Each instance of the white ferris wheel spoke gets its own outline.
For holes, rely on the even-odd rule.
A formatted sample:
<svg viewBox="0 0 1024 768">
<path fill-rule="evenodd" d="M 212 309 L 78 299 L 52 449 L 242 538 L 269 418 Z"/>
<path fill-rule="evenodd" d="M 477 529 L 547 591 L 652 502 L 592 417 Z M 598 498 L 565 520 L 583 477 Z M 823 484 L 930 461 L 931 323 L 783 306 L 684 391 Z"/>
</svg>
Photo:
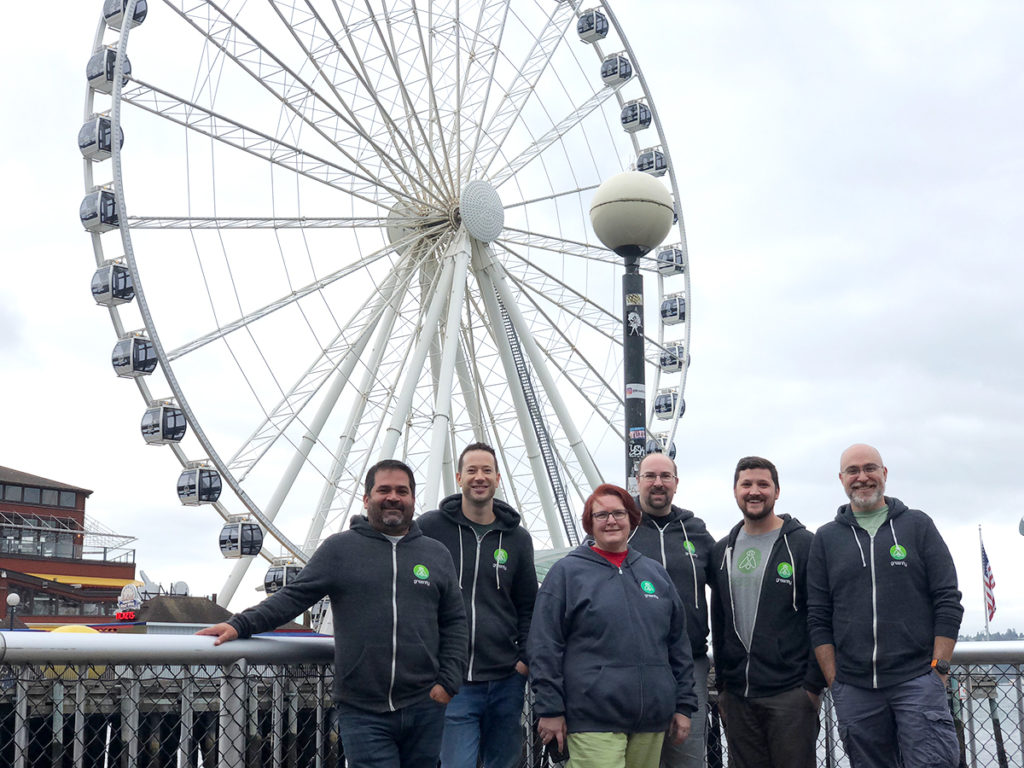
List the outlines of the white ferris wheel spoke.
<svg viewBox="0 0 1024 768">
<path fill-rule="evenodd" d="M 288 294 L 258 309 L 222 326 L 215 331 L 200 337 L 167 353 L 168 360 L 175 360 L 233 332 L 247 327 L 259 320 L 315 292 L 320 290 L 345 277 L 361 270 L 388 255 L 394 250 L 396 246 L 392 245 L 367 256 Z"/>
<path fill-rule="evenodd" d="M 310 3 L 289 3 L 273 0 L 271 4 L 297 44 L 302 48 L 336 98 L 363 136 L 369 137 L 369 133 L 338 87 L 338 80 L 348 80 L 359 85 L 364 93 L 372 100 L 386 129 L 386 136 L 379 137 L 403 148 L 401 154 L 402 167 L 407 175 L 413 175 L 413 167 L 418 168 L 417 178 L 433 186 L 437 194 L 443 198 L 446 193 L 436 182 L 439 168 L 428 169 L 384 104 L 378 97 L 377 90 L 370 82 L 370 75 L 361 59 L 353 59 Z M 348 68 L 347 70 L 327 60 L 335 56 L 340 56 Z M 401 74 L 395 71 L 395 82 L 402 88 Z M 406 113 L 413 112 L 411 101 L 404 104 Z M 313 46 L 307 45 L 303 37 L 308 35 Z M 289 10 L 287 19 L 282 6 Z M 386 57 L 394 62 L 389 50 Z"/>
<path fill-rule="evenodd" d="M 411 187 L 415 187 L 430 200 L 439 201 L 433 190 L 425 186 L 421 180 L 395 161 L 393 155 L 372 136 L 365 133 L 346 115 L 263 45 L 213 2 L 195 5 L 194 0 L 164 0 L 167 4 L 250 77 L 274 96 L 285 107 L 355 164 L 361 174 L 372 177 L 379 174 L 380 169 L 387 168 L 391 177 L 403 190 L 405 195 L 412 196 Z M 378 163 L 375 168 L 369 161 Z"/>
<path fill-rule="evenodd" d="M 480 156 L 479 163 L 473 164 L 480 169 L 480 176 L 486 176 L 491 165 L 502 150 L 504 144 L 520 116 L 527 101 L 533 96 L 541 78 L 547 69 L 557 48 L 564 38 L 567 26 L 573 23 L 575 11 L 579 4 L 579 0 L 569 0 L 554 5 L 544 26 L 537 36 L 535 41 L 517 69 L 518 73 L 505 92 L 501 102 L 485 128 L 479 135 L 480 141 L 474 152 L 474 161 Z"/>
<path fill-rule="evenodd" d="M 312 152 L 244 124 L 135 78 L 135 86 L 124 93 L 123 101 L 136 107 L 252 155 L 270 163 L 329 186 L 345 194 L 378 207 L 380 203 L 369 193 L 376 189 L 383 189 L 397 199 L 407 198 L 406 194 L 361 171 L 332 162 Z"/>
<path fill-rule="evenodd" d="M 622 263 L 621 258 L 602 246 L 555 236 L 536 233 L 510 227 L 506 227 L 499 238 L 495 242 L 503 246 L 507 243 L 545 250 L 560 254 L 570 255 L 604 263 L 618 265 Z"/>
<path fill-rule="evenodd" d="M 514 177 L 529 164 L 562 139 L 564 135 L 597 109 L 606 101 L 616 95 L 619 86 L 607 86 L 596 92 L 517 155 L 496 171 L 490 178 L 495 188 L 499 188 L 510 179 Z"/>
<path fill-rule="evenodd" d="M 132 229 L 225 230 L 240 230 L 263 229 L 279 230 L 340 229 L 367 229 L 378 230 L 389 223 L 388 218 L 372 217 L 239 217 L 224 216 L 210 217 L 187 216 L 130 216 L 127 221 Z"/>
</svg>

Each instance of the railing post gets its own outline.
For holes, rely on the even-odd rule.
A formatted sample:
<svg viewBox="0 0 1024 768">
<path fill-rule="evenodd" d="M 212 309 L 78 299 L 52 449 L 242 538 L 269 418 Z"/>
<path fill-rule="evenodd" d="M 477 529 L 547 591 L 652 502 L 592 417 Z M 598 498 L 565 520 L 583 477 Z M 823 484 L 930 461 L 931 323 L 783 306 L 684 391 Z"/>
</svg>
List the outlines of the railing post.
<svg viewBox="0 0 1024 768">
<path fill-rule="evenodd" d="M 134 768 L 138 765 L 139 745 L 138 737 L 139 721 L 140 685 L 138 679 L 138 669 L 134 665 L 124 667 L 123 677 L 121 678 L 123 694 L 121 701 L 121 747 L 120 760 L 122 768 Z"/>
<path fill-rule="evenodd" d="M 284 718 L 284 696 L 283 687 L 279 677 L 275 675 L 272 687 L 271 707 L 272 711 L 272 724 L 273 768 L 282 768 L 283 764 Z"/>
<path fill-rule="evenodd" d="M 26 665 L 21 667 L 18 674 L 16 686 L 14 718 L 14 757 L 13 768 L 24 768 L 27 764 L 28 730 L 28 679 L 31 673 L 31 668 Z"/>
<path fill-rule="evenodd" d="M 181 690 L 178 759 L 178 765 L 194 768 L 197 764 L 193 733 L 194 725 L 194 705 L 196 686 L 192 676 L 191 667 L 184 667 L 184 673 L 186 677 L 182 684 Z"/>
<path fill-rule="evenodd" d="M 834 704 L 830 691 L 825 691 L 822 695 L 823 702 L 825 734 L 825 764 L 826 768 L 835 768 L 836 764 L 835 753 L 834 726 L 835 717 Z"/>
<path fill-rule="evenodd" d="M 50 747 L 51 763 L 55 765 L 61 765 L 64 748 L 63 742 L 64 728 L 64 709 L 65 691 L 63 683 L 56 681 L 53 685 L 51 693 L 52 712 L 51 717 L 52 739 Z"/>
<path fill-rule="evenodd" d="M 223 768 L 233 768 L 244 765 L 246 680 L 245 671 L 246 663 L 245 659 L 241 659 L 223 667 L 223 679 L 220 687 L 219 710 L 218 767 Z"/>
<path fill-rule="evenodd" d="M 73 760 L 74 768 L 83 768 L 85 764 L 85 732 L 86 690 L 84 684 L 80 678 L 75 687 L 74 727 Z M 104 752 L 108 746 L 104 742 Z"/>
</svg>

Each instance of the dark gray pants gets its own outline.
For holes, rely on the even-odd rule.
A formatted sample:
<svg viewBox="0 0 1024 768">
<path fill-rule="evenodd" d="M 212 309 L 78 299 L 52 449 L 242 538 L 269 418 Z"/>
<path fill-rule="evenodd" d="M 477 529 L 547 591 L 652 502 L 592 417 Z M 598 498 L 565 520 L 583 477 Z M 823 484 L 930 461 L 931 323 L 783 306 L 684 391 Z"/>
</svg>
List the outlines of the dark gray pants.
<svg viewBox="0 0 1024 768">
<path fill-rule="evenodd" d="M 719 699 L 719 708 L 723 718 L 727 738 L 730 768 L 816 768 L 815 748 L 819 725 L 817 708 L 803 688 L 797 688 L 774 696 L 754 698 L 747 698 L 723 691 Z"/>
<path fill-rule="evenodd" d="M 839 732 L 853 768 L 955 768 L 959 763 L 959 746 L 942 679 L 932 671 L 903 683 L 879 689 L 866 689 L 834 681 L 832 690 L 839 726 Z"/>
</svg>

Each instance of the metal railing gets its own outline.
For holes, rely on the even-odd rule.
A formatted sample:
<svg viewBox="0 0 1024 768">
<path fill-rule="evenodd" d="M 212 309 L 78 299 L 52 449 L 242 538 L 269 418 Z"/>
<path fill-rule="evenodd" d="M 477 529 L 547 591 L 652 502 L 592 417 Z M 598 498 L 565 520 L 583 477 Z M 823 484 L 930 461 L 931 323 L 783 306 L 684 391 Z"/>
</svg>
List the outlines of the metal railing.
<svg viewBox="0 0 1024 768">
<path fill-rule="evenodd" d="M 181 766 L 332 768 L 343 765 L 343 752 L 333 723 L 331 700 L 333 641 L 328 638 L 261 637 L 213 647 L 211 639 L 185 635 L 127 635 L 0 632 L 0 766 L 16 768 L 144 766 L 154 768 Z M 1024 768 L 1024 687 L 1021 674 L 1024 663 L 1024 642 L 961 643 L 956 650 L 950 688 L 951 707 L 961 739 L 963 768 Z M 823 698 L 818 754 L 821 768 L 847 768 L 830 698 Z M 712 768 L 728 765 L 727 750 L 712 696 L 708 735 L 708 766 Z M 523 764 L 537 768 L 545 764 L 528 705 L 524 721 Z"/>
</svg>

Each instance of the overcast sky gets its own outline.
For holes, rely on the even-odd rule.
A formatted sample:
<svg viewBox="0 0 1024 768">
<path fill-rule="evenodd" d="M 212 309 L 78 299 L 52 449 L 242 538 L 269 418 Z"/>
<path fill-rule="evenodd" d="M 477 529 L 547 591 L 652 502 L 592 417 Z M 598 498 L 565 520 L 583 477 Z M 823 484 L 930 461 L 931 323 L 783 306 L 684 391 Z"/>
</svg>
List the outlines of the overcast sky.
<svg viewBox="0 0 1024 768">
<path fill-rule="evenodd" d="M 777 509 L 795 515 L 812 529 L 829 520 L 845 499 L 837 476 L 839 452 L 854 441 L 878 445 L 889 469 L 888 493 L 933 516 L 956 558 L 966 610 L 964 632 L 983 629 L 978 524 L 982 524 L 996 579 L 997 614 L 991 628 L 1024 630 L 1024 538 L 1018 534 L 1020 429 L 1024 416 L 1021 311 L 1024 156 L 1024 6 L 1006 2 L 774 2 L 645 2 L 618 3 L 617 13 L 645 72 L 668 135 L 679 182 L 690 250 L 692 344 L 686 415 L 679 440 L 680 502 L 704 518 L 720 537 L 739 519 L 731 491 L 732 469 L 740 455 L 764 454 L 780 468 L 782 494 Z M 4 267 L 0 290 L 0 400 L 3 404 L 0 464 L 93 489 L 87 511 L 110 528 L 137 537 L 137 564 L 158 582 L 187 581 L 195 594 L 216 592 L 229 569 L 215 548 L 220 522 L 208 510 L 177 507 L 165 491 L 178 466 L 168 451 L 144 446 L 138 436 L 139 400 L 130 382 L 115 379 L 108 364 L 113 337 L 107 313 L 93 304 L 87 287 L 94 267 L 89 242 L 76 217 L 82 190 L 81 160 L 75 144 L 84 99 L 83 75 L 101 2 L 60 0 L 44 26 L 31 25 L 9 40 L 6 59 L 15 65 L 3 80 Z M 249 591 L 231 605 L 238 609 L 260 597 Z"/>
</svg>

